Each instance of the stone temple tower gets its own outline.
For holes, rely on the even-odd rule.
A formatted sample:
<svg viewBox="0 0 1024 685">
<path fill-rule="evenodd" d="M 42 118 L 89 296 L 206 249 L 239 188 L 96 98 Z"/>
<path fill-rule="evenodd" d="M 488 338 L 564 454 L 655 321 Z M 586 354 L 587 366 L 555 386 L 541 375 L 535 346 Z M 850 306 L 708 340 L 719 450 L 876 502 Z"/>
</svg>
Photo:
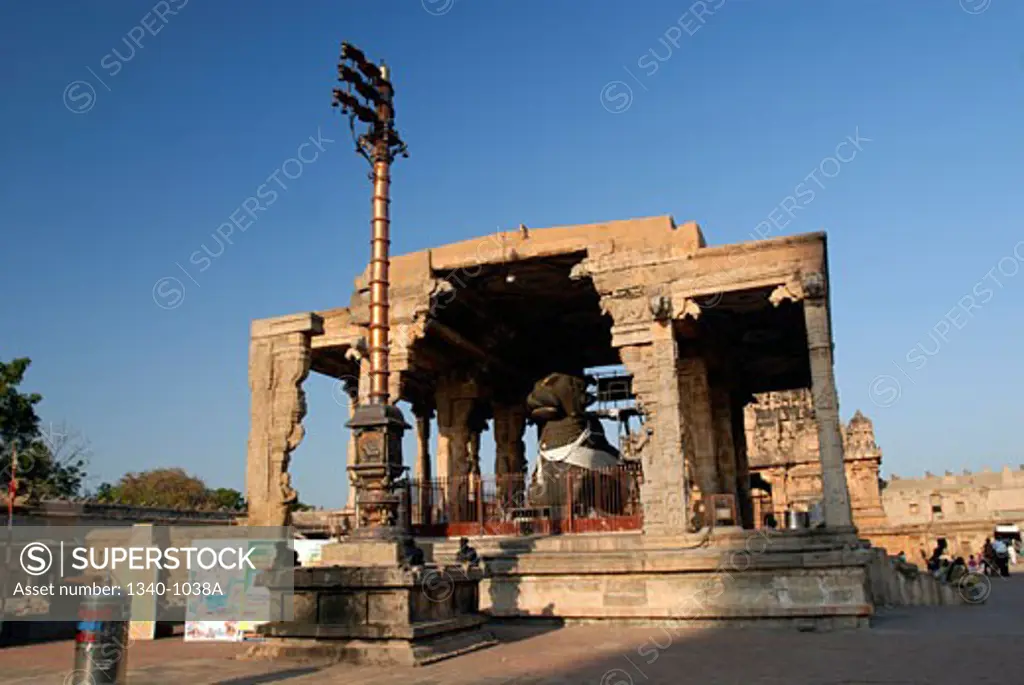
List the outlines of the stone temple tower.
<svg viewBox="0 0 1024 685">
<path fill-rule="evenodd" d="M 751 470 L 769 490 L 755 490 L 760 517 L 772 512 L 780 523 L 786 510 L 807 511 L 821 496 L 820 460 L 818 456 L 818 436 L 810 390 L 799 389 L 757 394 L 754 402 L 745 407 L 745 430 Z M 876 441 L 872 421 L 858 410 L 847 425 L 843 426 L 844 461 L 854 523 L 859 527 L 871 527 L 885 522 L 878 477 L 882 453 Z"/>
</svg>

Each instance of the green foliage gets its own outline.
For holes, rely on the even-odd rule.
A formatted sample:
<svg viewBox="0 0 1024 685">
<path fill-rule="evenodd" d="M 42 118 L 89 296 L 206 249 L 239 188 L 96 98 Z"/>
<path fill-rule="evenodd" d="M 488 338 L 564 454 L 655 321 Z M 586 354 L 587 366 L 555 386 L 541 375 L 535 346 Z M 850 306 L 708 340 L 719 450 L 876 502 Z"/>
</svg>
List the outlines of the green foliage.
<svg viewBox="0 0 1024 685">
<path fill-rule="evenodd" d="M 24 450 L 40 436 L 39 419 L 35 412 L 35 406 L 43 399 L 38 393 L 25 394 L 18 392 L 18 386 L 23 382 L 25 372 L 31 363 L 29 358 L 18 358 L 8 363 L 0 362 L 0 442 L 4 447 L 4 455 L 9 454 L 12 446 Z"/>
<path fill-rule="evenodd" d="M 117 495 L 114 488 L 110 483 L 104 482 L 99 485 L 96 492 L 93 496 L 92 499 L 97 502 L 107 504 L 115 503 Z"/>
<path fill-rule="evenodd" d="M 243 494 L 235 489 L 225 488 L 217 488 L 209 492 L 210 503 L 216 508 L 221 510 L 238 511 L 244 511 L 246 508 L 246 503 Z"/>
<path fill-rule="evenodd" d="M 48 440 L 40 440 L 33 443 L 25 451 L 19 451 L 16 476 L 17 480 L 17 495 L 33 502 L 45 499 L 65 499 L 77 496 L 81 492 L 87 461 L 87 455 L 84 447 L 68 447 L 69 443 L 61 438 L 59 442 L 54 442 L 52 447 Z M 10 458 L 3 464 L 6 468 L 3 482 L 4 488 L 9 479 Z"/>
<path fill-rule="evenodd" d="M 102 483 L 92 499 L 101 503 L 185 510 L 213 510 L 244 511 L 246 506 L 244 496 L 239 491 L 228 488 L 209 489 L 202 480 L 178 468 L 163 468 L 146 471 L 126 473 L 116 484 Z"/>
<path fill-rule="evenodd" d="M 17 480 L 17 496 L 32 501 L 46 499 L 75 497 L 80 492 L 89 455 L 88 447 L 80 437 L 63 426 L 53 429 L 47 434 L 41 430 L 35 407 L 43 398 L 37 393 L 26 394 L 18 391 L 31 361 L 27 358 L 17 358 L 8 363 L 0 362 L 0 486 L 5 494 L 13 471 Z M 17 453 L 17 463 L 12 465 L 12 458 Z"/>
</svg>

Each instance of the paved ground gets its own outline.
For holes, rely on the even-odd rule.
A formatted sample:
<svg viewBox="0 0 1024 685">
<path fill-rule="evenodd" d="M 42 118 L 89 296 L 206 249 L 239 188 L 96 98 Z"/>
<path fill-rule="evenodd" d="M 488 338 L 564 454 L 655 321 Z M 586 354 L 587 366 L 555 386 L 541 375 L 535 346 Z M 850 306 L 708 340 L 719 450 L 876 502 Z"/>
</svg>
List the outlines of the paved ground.
<svg viewBox="0 0 1024 685">
<path fill-rule="evenodd" d="M 500 626 L 495 630 L 503 642 L 497 647 L 418 669 L 381 669 L 239 661 L 233 658 L 240 649 L 234 645 L 185 644 L 178 638 L 135 644 L 129 652 L 131 685 L 259 685 L 264 684 L 309 685 L 318 683 L 432 685 L 550 685 L 576 683 L 599 685 L 639 685 L 688 682 L 706 685 L 952 685 L 1024 682 L 1020 656 L 1024 653 L 1024 576 L 1003 581 L 996 579 L 989 602 L 981 606 L 919 608 L 894 611 L 878 617 L 872 630 L 815 634 L 747 629 L 675 633 L 657 628 L 613 628 L 592 625 L 554 629 Z M 73 644 L 64 642 L 0 650 L 0 682 L 12 685 L 63 685 L 72 665 Z"/>
</svg>

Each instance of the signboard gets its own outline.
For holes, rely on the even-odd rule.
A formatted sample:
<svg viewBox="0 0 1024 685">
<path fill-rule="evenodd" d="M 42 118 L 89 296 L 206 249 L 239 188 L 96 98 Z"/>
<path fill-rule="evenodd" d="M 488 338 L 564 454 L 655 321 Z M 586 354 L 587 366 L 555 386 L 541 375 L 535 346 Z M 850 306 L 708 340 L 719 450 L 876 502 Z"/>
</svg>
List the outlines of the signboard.
<svg viewBox="0 0 1024 685">
<path fill-rule="evenodd" d="M 298 539 L 294 541 L 294 548 L 299 557 L 299 562 L 301 566 L 318 566 L 322 559 L 322 549 L 324 545 L 329 543 L 331 540 L 313 539 Z"/>
<path fill-rule="evenodd" d="M 218 592 L 204 593 L 190 597 L 186 607 L 185 641 L 240 641 L 255 636 L 256 627 L 268 621 L 271 602 L 270 591 L 254 584 L 260 571 L 247 570 L 243 579 L 214 568 L 207 570 L 193 569 L 190 573 L 190 582 L 209 585 L 216 588 Z M 269 568 L 277 552 L 279 541 L 247 540 L 248 547 L 254 549 L 251 559 L 257 569 Z M 207 541 L 208 546 L 237 547 L 238 541 Z"/>
</svg>

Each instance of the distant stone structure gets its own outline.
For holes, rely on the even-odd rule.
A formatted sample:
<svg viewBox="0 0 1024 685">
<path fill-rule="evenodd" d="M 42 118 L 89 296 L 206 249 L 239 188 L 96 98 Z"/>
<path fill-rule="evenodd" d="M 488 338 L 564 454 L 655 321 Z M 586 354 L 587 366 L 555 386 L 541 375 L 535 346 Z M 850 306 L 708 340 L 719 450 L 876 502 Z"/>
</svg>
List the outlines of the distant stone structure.
<svg viewBox="0 0 1024 685">
<path fill-rule="evenodd" d="M 761 488 L 754 490 L 755 516 L 762 525 L 769 514 L 782 526 L 788 512 L 809 512 L 822 496 L 818 429 L 814 411 L 812 394 L 809 388 L 756 394 L 754 401 L 743 409 L 750 470 L 755 482 L 761 481 Z M 872 422 L 858 410 L 848 424 L 842 426 L 845 470 L 854 522 L 859 528 L 884 524 L 885 520 L 879 482 L 879 471 L 882 454 L 875 440 Z"/>
<path fill-rule="evenodd" d="M 1024 464 L 1015 470 L 951 473 L 939 477 L 927 472 L 921 479 L 904 479 L 894 474 L 882 490 L 879 475 L 882 453 L 876 441 L 872 421 L 858 410 L 843 428 L 844 460 L 854 522 L 861 536 L 894 555 L 903 550 L 912 561 L 920 561 L 920 551 L 930 552 L 938 537 L 945 537 L 955 555 L 979 554 L 986 537 L 992 537 L 996 525 L 1019 525 L 1024 523 Z M 758 522 L 763 526 L 770 513 L 782 527 L 788 512 L 808 512 L 821 497 L 820 464 L 818 457 L 818 435 L 810 389 L 760 393 L 745 407 L 744 414 L 749 463 L 754 485 L 754 507 Z"/>
<path fill-rule="evenodd" d="M 1005 519 L 1024 520 L 1024 464 L 1015 471 L 1008 466 L 997 472 L 987 469 L 979 473 L 964 471 L 961 476 L 948 472 L 940 477 L 927 472 L 922 479 L 905 479 L 895 475 L 891 477 L 883 497 L 889 522 L 893 525 L 906 525 L 929 523 L 936 521 L 955 522 L 975 519 L 981 516 L 1000 520 Z"/>
<path fill-rule="evenodd" d="M 883 493 L 883 502 L 887 517 L 887 526 L 864 529 L 863 534 L 893 552 L 906 551 L 909 557 L 920 559 L 920 550 L 931 551 L 937 537 L 944 537 L 948 540 L 952 553 L 964 556 L 981 553 L 985 538 L 993 536 L 995 525 L 1024 525 L 1024 464 L 1015 470 L 1005 466 L 1000 472 L 986 469 L 979 473 L 963 472 L 960 476 L 949 472 L 940 477 L 927 472 L 923 478 L 907 479 L 893 475 Z"/>
</svg>

